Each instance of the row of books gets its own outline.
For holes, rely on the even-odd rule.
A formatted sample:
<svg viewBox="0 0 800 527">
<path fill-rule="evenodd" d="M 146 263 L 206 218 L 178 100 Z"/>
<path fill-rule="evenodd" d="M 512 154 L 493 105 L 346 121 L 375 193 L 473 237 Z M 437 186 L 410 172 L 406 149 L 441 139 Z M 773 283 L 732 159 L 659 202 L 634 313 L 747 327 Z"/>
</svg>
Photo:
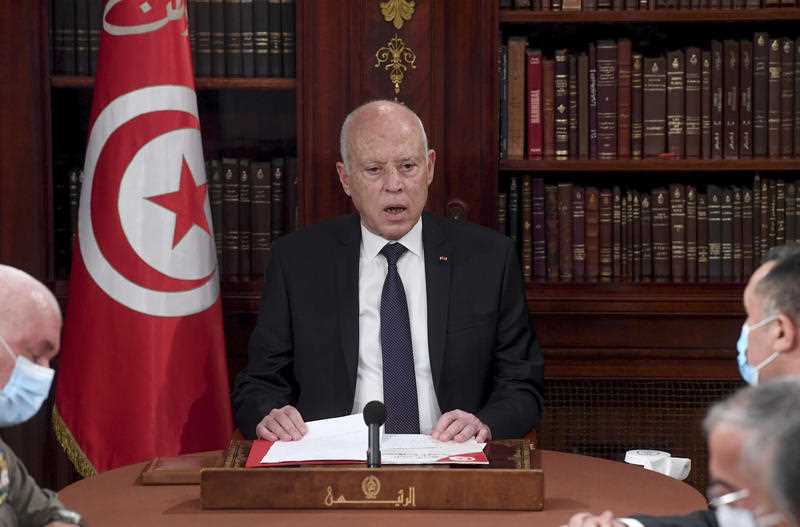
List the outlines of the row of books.
<svg viewBox="0 0 800 527">
<path fill-rule="evenodd" d="M 796 0 L 500 0 L 500 8 L 509 9 L 518 9 L 542 11 L 575 11 L 614 10 L 699 9 L 748 9 L 790 7 L 796 7 Z"/>
<path fill-rule="evenodd" d="M 182 5 L 188 9 L 189 37 L 192 49 L 195 72 L 197 76 L 233 77 L 295 77 L 295 0 L 184 0 Z M 51 33 L 52 71 L 57 74 L 80 75 L 95 75 L 102 19 L 102 0 L 51 0 Z M 151 7 L 146 13 L 140 13 L 145 24 L 164 16 Z M 138 9 L 134 2 L 129 6 L 121 5 L 115 9 Z"/>
<path fill-rule="evenodd" d="M 569 182 L 552 182 L 526 175 L 510 177 L 508 192 L 497 193 L 498 228 L 517 242 L 525 280 L 570 281 L 742 281 L 750 275 L 771 247 L 800 239 L 800 182 L 755 176 L 752 185 L 736 186 L 708 185 L 702 193 L 697 186 L 676 183 L 652 189 L 614 187 L 610 188 L 585 187 Z"/>
<path fill-rule="evenodd" d="M 501 46 L 499 61 L 500 91 L 500 156 L 509 159 L 634 159 L 659 157 L 670 158 L 736 159 L 758 157 L 783 158 L 800 157 L 800 39 L 770 37 L 767 33 L 756 33 L 752 40 L 711 41 L 706 49 L 691 46 L 651 57 L 635 51 L 630 39 L 604 40 L 590 43 L 585 51 L 555 50 L 553 58 L 546 57 L 540 49 L 529 49 L 527 37 L 510 37 L 506 46 Z"/>
<path fill-rule="evenodd" d="M 206 169 L 215 243 L 223 281 L 258 280 L 263 274 L 269 259 L 272 241 L 286 233 L 294 231 L 300 224 L 297 196 L 297 160 L 293 157 L 274 157 L 267 161 L 255 161 L 247 159 L 225 157 L 206 162 Z M 57 273 L 62 279 L 68 276 L 72 236 L 77 232 L 78 210 L 82 179 L 82 168 L 72 167 L 58 177 L 55 185 L 56 265 Z"/>
</svg>

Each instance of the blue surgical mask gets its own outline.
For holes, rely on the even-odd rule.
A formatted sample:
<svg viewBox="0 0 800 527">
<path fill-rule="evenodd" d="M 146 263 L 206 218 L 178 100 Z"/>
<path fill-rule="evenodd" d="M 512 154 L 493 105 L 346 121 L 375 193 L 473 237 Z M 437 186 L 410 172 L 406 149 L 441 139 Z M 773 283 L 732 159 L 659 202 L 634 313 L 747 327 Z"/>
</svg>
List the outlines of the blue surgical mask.
<svg viewBox="0 0 800 527">
<path fill-rule="evenodd" d="M 751 326 L 744 323 L 741 330 L 740 336 L 737 342 L 737 360 L 741 377 L 750 385 L 758 385 L 759 371 L 775 360 L 780 353 L 778 350 L 757 365 L 752 365 L 747 362 L 747 351 L 749 336 L 750 332 L 765 326 L 769 323 L 777 319 L 779 315 L 772 315 Z"/>
<path fill-rule="evenodd" d="M 0 345 L 16 362 L 8 382 L 0 392 L 0 427 L 4 427 L 16 425 L 28 420 L 36 414 L 47 397 L 54 377 L 54 370 L 34 363 L 25 357 L 14 355 L 4 338 L 0 335 Z"/>
</svg>

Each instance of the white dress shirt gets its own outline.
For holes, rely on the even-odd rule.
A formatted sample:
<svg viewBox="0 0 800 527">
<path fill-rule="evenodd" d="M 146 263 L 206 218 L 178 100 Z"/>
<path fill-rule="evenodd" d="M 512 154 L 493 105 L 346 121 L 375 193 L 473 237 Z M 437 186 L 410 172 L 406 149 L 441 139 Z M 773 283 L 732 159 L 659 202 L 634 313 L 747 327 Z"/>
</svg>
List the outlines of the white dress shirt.
<svg viewBox="0 0 800 527">
<path fill-rule="evenodd" d="M 379 252 L 389 241 L 371 232 L 362 223 L 361 228 L 362 238 L 359 263 L 359 354 L 353 413 L 361 413 L 365 404 L 373 400 L 383 401 L 383 375 L 382 352 L 380 340 L 380 304 L 383 286 L 388 270 L 387 260 Z M 421 218 L 413 228 L 399 240 L 407 249 L 397 262 L 398 272 L 403 284 L 408 305 L 421 434 L 430 434 L 441 414 L 434 388 L 431 371 L 428 345 L 426 280 L 422 239 L 422 222 Z"/>
</svg>

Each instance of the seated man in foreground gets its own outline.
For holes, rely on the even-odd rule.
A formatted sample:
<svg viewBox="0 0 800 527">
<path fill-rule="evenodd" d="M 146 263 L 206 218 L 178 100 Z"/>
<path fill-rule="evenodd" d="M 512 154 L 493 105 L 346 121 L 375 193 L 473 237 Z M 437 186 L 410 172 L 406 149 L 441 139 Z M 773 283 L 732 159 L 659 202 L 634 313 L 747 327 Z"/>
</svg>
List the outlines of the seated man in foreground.
<svg viewBox="0 0 800 527">
<path fill-rule="evenodd" d="M 423 211 L 434 172 L 435 152 L 428 149 L 425 131 L 419 118 L 405 106 L 389 101 L 375 101 L 357 108 L 346 118 L 341 131 L 341 161 L 336 167 L 344 190 L 359 214 L 335 218 L 275 241 L 267 270 L 259 318 L 249 344 L 249 363 L 234 382 L 232 400 L 236 424 L 244 436 L 296 441 L 305 433 L 305 421 L 359 413 L 370 400 L 383 400 L 387 410 L 386 433 L 431 433 L 435 439 L 463 441 L 475 437 L 478 441 L 522 436 L 538 424 L 542 413 L 543 359 L 530 326 L 518 260 L 511 240 L 484 227 L 442 219 Z"/>
</svg>

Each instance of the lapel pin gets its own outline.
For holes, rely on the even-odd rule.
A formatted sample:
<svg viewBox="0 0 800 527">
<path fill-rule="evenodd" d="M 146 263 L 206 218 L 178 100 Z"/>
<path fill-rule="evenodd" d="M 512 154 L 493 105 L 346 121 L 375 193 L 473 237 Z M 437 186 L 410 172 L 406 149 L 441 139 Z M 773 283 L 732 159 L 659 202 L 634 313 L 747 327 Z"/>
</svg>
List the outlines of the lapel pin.
<svg viewBox="0 0 800 527">
<path fill-rule="evenodd" d="M 443 255 L 441 256 L 439 256 L 439 261 L 443 262 L 447 262 L 448 261 L 448 257 Z"/>
</svg>

